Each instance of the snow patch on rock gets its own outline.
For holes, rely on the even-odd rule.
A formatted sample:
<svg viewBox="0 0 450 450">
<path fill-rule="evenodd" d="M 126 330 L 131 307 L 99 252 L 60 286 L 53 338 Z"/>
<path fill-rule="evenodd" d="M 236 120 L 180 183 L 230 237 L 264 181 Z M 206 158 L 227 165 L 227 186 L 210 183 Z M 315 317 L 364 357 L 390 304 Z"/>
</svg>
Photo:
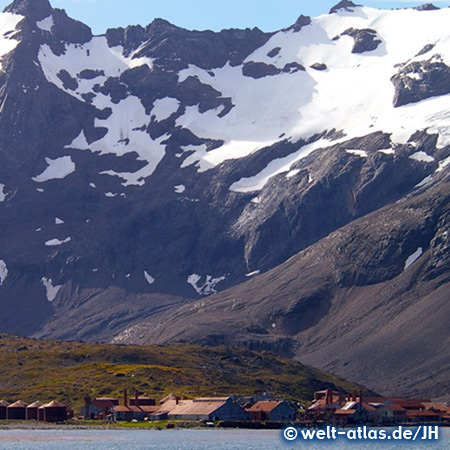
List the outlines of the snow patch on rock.
<svg viewBox="0 0 450 450">
<path fill-rule="evenodd" d="M 434 160 L 434 158 L 426 153 L 422 151 L 420 151 L 411 155 L 410 158 L 411 159 L 421 162 L 433 162 Z"/>
<path fill-rule="evenodd" d="M 67 237 L 66 239 L 62 240 L 60 240 L 56 238 L 45 242 L 45 245 L 50 247 L 53 246 L 58 246 L 62 245 L 71 241 L 71 237 Z"/>
<path fill-rule="evenodd" d="M 2 286 L 7 277 L 8 273 L 8 270 L 6 264 L 4 260 L 0 260 L 0 286 Z"/>
<path fill-rule="evenodd" d="M 161 99 L 157 99 L 154 103 L 153 108 L 151 112 L 151 116 L 154 116 L 156 121 L 159 122 L 167 119 L 175 113 L 176 113 L 180 105 L 180 103 L 177 99 L 168 97 Z"/>
<path fill-rule="evenodd" d="M 4 202 L 6 198 L 7 193 L 6 195 L 4 188 L 5 190 L 5 185 L 4 185 L 0 183 L 0 202 Z"/>
<path fill-rule="evenodd" d="M 46 162 L 48 166 L 41 174 L 37 176 L 32 178 L 33 181 L 40 183 L 56 179 L 62 179 L 74 172 L 76 169 L 76 167 L 70 156 L 65 156 L 55 159 L 45 158 Z"/>
<path fill-rule="evenodd" d="M 199 295 L 208 296 L 217 293 L 217 291 L 215 288 L 217 284 L 225 280 L 225 276 L 214 278 L 208 274 L 203 284 L 200 283 L 203 276 L 196 274 L 190 274 L 187 279 L 187 283 L 191 285 Z"/>
<path fill-rule="evenodd" d="M 419 247 L 413 254 L 408 257 L 405 263 L 405 265 L 404 270 L 408 269 L 414 262 L 416 262 L 423 253 L 423 248 L 421 247 Z"/>
<path fill-rule="evenodd" d="M 42 283 L 46 289 L 47 297 L 48 302 L 53 302 L 61 288 L 62 288 L 62 285 L 56 286 L 53 285 L 53 283 L 52 279 L 44 277 L 42 277 L 41 280 Z"/>
<path fill-rule="evenodd" d="M 14 38 L 15 33 L 12 32 L 16 30 L 17 25 L 24 19 L 24 16 L 16 14 L 6 12 L 4 13 L 0 13 L 0 58 L 14 50 L 16 48 L 20 41 Z M 0 63 L 0 70 L 2 69 L 2 65 Z"/>
<path fill-rule="evenodd" d="M 38 28 L 44 31 L 51 32 L 54 25 L 54 20 L 52 15 L 51 15 L 36 23 L 36 24 Z"/>
<path fill-rule="evenodd" d="M 367 158 L 368 156 L 367 152 L 363 150 L 355 149 L 348 149 L 347 148 L 346 153 L 361 157 L 362 158 Z"/>
<path fill-rule="evenodd" d="M 144 271 L 144 276 L 146 280 L 150 285 L 154 284 L 155 280 L 147 271 Z"/>
</svg>

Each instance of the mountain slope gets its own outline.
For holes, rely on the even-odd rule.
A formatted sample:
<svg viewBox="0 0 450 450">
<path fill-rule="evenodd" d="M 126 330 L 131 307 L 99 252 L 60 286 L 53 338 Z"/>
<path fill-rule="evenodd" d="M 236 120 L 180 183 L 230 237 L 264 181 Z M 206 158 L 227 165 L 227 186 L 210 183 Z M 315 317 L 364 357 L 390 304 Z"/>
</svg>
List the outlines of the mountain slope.
<svg viewBox="0 0 450 450">
<path fill-rule="evenodd" d="M 400 283 L 408 257 L 433 258 L 425 270 L 435 275 L 415 278 L 402 292 L 409 301 L 430 304 L 442 298 L 438 280 L 448 273 L 445 225 L 438 217 L 446 215 L 450 155 L 449 122 L 450 9 L 424 8 L 384 11 L 342 2 L 327 14 L 314 18 L 300 16 L 292 26 L 271 34 L 258 30 L 188 31 L 159 19 L 145 27 L 137 26 L 108 30 L 103 36 L 93 36 L 89 28 L 42 0 L 15 0 L 0 17 L 0 331 L 69 339 L 137 341 L 202 339 L 198 316 L 194 321 L 200 328 L 188 330 L 185 322 L 195 301 L 221 291 L 245 293 L 242 317 L 235 311 L 219 333 L 214 309 L 209 313 L 206 332 L 212 342 L 234 339 L 264 346 L 340 371 L 355 370 L 363 382 L 377 372 L 359 368 L 355 358 L 330 363 L 330 356 L 351 339 L 352 331 L 345 326 L 341 339 L 333 340 L 326 323 L 341 315 L 338 298 L 357 310 L 363 291 L 376 303 L 381 299 L 399 306 L 402 302 L 389 289 L 380 295 L 376 289 Z M 296 277 L 276 282 L 291 257 L 305 265 L 294 269 L 308 282 L 300 286 Z M 380 323 L 390 315 L 388 306 L 377 309 Z M 328 344 L 319 350 L 312 336 L 323 336 Z M 258 275 L 252 295 L 245 281 Z M 395 326 L 385 335 L 400 343 Z M 220 294 L 197 305 L 223 298 Z M 363 231 L 370 228 L 374 241 Z M 366 338 L 362 320 L 360 336 Z"/>
<path fill-rule="evenodd" d="M 355 221 L 305 250 L 278 267 L 248 282 L 206 299 L 158 314 L 130 328 L 115 338 L 115 342 L 155 342 L 186 341 L 214 344 L 244 344 L 252 348 L 267 348 L 345 376 L 353 375 L 357 381 L 366 383 L 382 393 L 393 395 L 423 395 L 440 398 L 450 390 L 447 377 L 450 366 L 446 350 L 448 343 L 448 301 L 450 257 L 450 241 L 448 227 L 450 222 L 449 181 L 448 177 L 441 183 L 418 195 Z"/>
<path fill-rule="evenodd" d="M 225 347 L 211 348 L 194 345 L 148 346 L 121 346 L 75 343 L 41 340 L 33 340 L 11 335 L 0 335 L 0 354 L 1 366 L 0 397 L 15 401 L 19 398 L 27 402 L 56 398 L 75 409 L 76 413 L 84 404 L 84 395 L 118 397 L 122 404 L 123 389 L 138 390 L 159 400 L 172 393 L 180 396 L 257 395 L 269 391 L 272 395 L 287 398 L 305 403 L 310 401 L 315 390 L 329 387 L 344 392 L 351 392 L 361 387 L 334 376 L 267 352 L 253 352 L 245 349 Z M 118 372 L 123 376 L 115 376 Z"/>
</svg>

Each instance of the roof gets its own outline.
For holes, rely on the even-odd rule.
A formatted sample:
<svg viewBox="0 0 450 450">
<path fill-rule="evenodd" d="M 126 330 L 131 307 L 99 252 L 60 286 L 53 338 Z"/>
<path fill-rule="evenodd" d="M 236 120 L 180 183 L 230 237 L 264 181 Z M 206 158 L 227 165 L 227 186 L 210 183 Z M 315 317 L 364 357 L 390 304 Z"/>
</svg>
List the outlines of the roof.
<svg viewBox="0 0 450 450">
<path fill-rule="evenodd" d="M 328 390 L 329 389 L 324 389 L 326 390 L 315 391 L 314 394 L 326 394 Z M 333 393 L 331 394 L 342 395 L 344 394 L 341 394 L 337 391 L 331 390 L 331 389 L 329 390 Z"/>
<path fill-rule="evenodd" d="M 202 398 L 197 398 L 193 399 L 193 402 L 225 402 L 230 398 L 228 397 L 204 397 Z"/>
<path fill-rule="evenodd" d="M 26 408 L 27 406 L 27 404 L 20 400 L 15 402 L 14 403 L 9 405 L 8 408 Z"/>
<path fill-rule="evenodd" d="M 449 407 L 446 403 L 440 402 L 431 402 L 427 403 L 428 402 L 422 404 L 424 405 L 426 410 L 428 410 L 433 409 L 438 411 L 447 412 L 449 408 Z"/>
<path fill-rule="evenodd" d="M 406 411 L 405 409 L 398 405 L 394 404 L 390 404 L 386 405 L 381 405 L 388 409 L 392 411 Z"/>
<path fill-rule="evenodd" d="M 363 398 L 365 402 L 370 403 L 384 403 L 387 399 L 386 397 L 370 396 L 364 396 Z"/>
<path fill-rule="evenodd" d="M 157 406 L 137 406 L 131 405 L 129 406 L 114 406 L 114 408 L 113 408 L 115 412 L 138 412 L 153 413 L 161 409 Z"/>
<path fill-rule="evenodd" d="M 90 403 L 94 405 L 96 408 L 100 410 L 109 409 L 113 408 L 115 406 L 113 402 L 109 399 L 94 399 L 96 400 L 91 400 Z"/>
<path fill-rule="evenodd" d="M 407 415 L 412 417 L 419 416 L 423 416 L 434 417 L 439 416 L 439 413 L 437 413 L 430 411 L 411 410 L 407 410 Z"/>
<path fill-rule="evenodd" d="M 218 409 L 226 403 L 226 401 L 218 402 L 220 401 L 195 401 L 189 400 L 181 403 L 176 406 L 170 413 L 172 415 L 208 415 L 212 413 Z"/>
<path fill-rule="evenodd" d="M 178 406 L 178 405 L 183 404 L 187 401 L 183 400 L 181 400 L 172 399 L 165 401 L 163 404 L 162 403 L 158 409 L 158 413 L 162 413 L 165 412 L 169 413 Z"/>
<path fill-rule="evenodd" d="M 340 409 L 345 410 L 347 410 L 354 409 L 354 408 L 358 403 L 359 402 L 350 401 L 352 402 L 348 402 Z"/>
<path fill-rule="evenodd" d="M 424 403 L 431 403 L 430 399 L 413 399 L 393 398 L 389 398 L 393 403 L 402 406 L 410 407 L 413 406 L 423 406 Z"/>
<path fill-rule="evenodd" d="M 357 411 L 353 409 L 344 410 L 340 409 L 340 410 L 335 411 L 335 415 L 350 415 L 355 413 Z"/>
<path fill-rule="evenodd" d="M 38 408 L 42 406 L 43 404 L 43 403 L 39 401 L 35 401 L 35 402 L 27 406 L 27 410 L 29 408 Z"/>
<path fill-rule="evenodd" d="M 109 401 L 113 402 L 114 401 L 118 401 L 118 399 L 116 398 L 103 397 L 102 397 L 95 398 L 95 401 Z"/>
<path fill-rule="evenodd" d="M 171 393 L 170 394 L 166 396 L 166 397 L 161 400 L 160 399 L 160 404 L 166 403 L 167 401 L 171 400 L 175 400 L 179 399 L 175 394 Z"/>
<path fill-rule="evenodd" d="M 64 408 L 67 406 L 59 402 L 54 400 L 55 401 L 52 401 L 47 404 L 43 405 L 44 408 Z"/>
<path fill-rule="evenodd" d="M 371 405 L 370 405 L 367 403 L 363 402 L 362 405 L 365 410 L 370 411 L 376 411 L 376 408 Z"/>
<path fill-rule="evenodd" d="M 254 405 L 247 409 L 248 412 L 255 412 L 259 411 L 270 412 L 276 408 L 282 402 L 278 401 L 259 401 L 254 404 Z"/>
<path fill-rule="evenodd" d="M 9 403 L 4 400 L 1 400 L 0 402 L 0 406 L 9 406 Z"/>
</svg>

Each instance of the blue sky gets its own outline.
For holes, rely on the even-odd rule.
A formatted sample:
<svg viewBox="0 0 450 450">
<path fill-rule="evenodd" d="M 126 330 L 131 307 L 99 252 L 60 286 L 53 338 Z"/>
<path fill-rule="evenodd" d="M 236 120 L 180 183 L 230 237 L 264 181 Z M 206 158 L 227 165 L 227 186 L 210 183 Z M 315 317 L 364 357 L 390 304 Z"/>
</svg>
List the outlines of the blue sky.
<svg viewBox="0 0 450 450">
<path fill-rule="evenodd" d="M 101 34 L 108 28 L 137 24 L 145 25 L 151 22 L 155 17 L 161 17 L 179 26 L 189 29 L 213 29 L 258 27 L 265 31 L 275 31 L 290 25 L 294 22 L 300 14 L 315 16 L 330 11 L 328 10 L 340 0 L 207 0 L 50 0 L 53 7 L 65 9 L 69 16 L 82 21 L 91 27 L 95 34 Z M 355 0 L 353 2 L 379 8 L 389 8 L 415 6 L 425 3 L 427 1 L 407 1 L 365 0 L 360 2 Z M 433 1 L 437 6 L 446 7 L 450 5 L 449 1 Z M 0 8 L 2 9 L 13 0 L 0 0 Z"/>
</svg>

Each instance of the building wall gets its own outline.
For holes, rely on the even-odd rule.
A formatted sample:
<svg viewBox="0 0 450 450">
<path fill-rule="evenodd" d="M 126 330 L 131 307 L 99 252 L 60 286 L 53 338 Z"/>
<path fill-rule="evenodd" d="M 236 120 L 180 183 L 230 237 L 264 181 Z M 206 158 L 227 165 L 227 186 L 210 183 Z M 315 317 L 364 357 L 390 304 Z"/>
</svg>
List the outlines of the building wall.
<svg viewBox="0 0 450 450">
<path fill-rule="evenodd" d="M 286 405 L 287 404 L 281 403 L 269 413 L 269 416 L 271 421 L 282 422 L 286 422 L 294 420 L 294 413 L 291 408 L 290 408 Z"/>
<path fill-rule="evenodd" d="M 21 408 L 23 407 L 9 408 L 8 406 L 7 411 L 7 416 L 8 420 L 25 420 L 26 418 L 26 407 Z"/>
<path fill-rule="evenodd" d="M 249 420 L 249 414 L 242 408 L 238 405 L 231 401 L 227 401 L 225 404 L 220 407 L 214 412 L 210 414 L 211 420 L 234 421 Z"/>
</svg>

